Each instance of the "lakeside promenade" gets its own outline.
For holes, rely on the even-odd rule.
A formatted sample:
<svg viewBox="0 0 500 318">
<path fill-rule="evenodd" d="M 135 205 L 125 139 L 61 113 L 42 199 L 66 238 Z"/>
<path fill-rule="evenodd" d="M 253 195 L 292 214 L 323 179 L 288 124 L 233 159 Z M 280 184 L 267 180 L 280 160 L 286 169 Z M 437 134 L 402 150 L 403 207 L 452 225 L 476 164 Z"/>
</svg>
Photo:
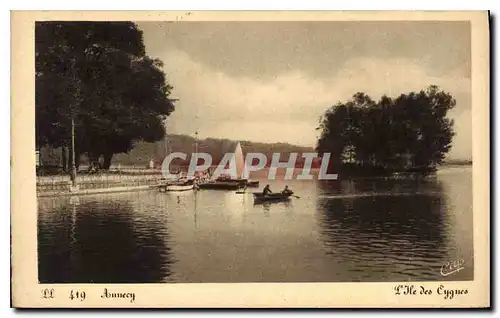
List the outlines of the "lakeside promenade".
<svg viewBox="0 0 500 318">
<path fill-rule="evenodd" d="M 163 176 L 159 170 L 149 169 L 142 169 L 131 171 L 122 171 L 118 172 L 114 171 L 94 174 L 77 174 L 76 181 L 77 187 L 73 187 L 71 180 L 69 175 L 61 175 L 37 176 L 36 183 L 37 196 L 75 195 L 118 192 L 144 190 L 153 188 L 160 183 Z"/>
</svg>

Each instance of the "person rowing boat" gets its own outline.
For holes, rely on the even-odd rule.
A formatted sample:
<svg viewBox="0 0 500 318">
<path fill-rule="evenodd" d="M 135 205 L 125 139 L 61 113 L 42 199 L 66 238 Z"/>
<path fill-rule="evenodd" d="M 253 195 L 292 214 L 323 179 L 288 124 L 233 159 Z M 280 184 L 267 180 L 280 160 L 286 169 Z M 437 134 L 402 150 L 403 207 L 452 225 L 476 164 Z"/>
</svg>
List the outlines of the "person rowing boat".
<svg viewBox="0 0 500 318">
<path fill-rule="evenodd" d="M 269 184 L 265 186 L 263 190 L 263 195 L 265 196 L 269 195 L 273 193 L 270 188 L 270 185 Z"/>
<path fill-rule="evenodd" d="M 284 195 L 289 195 L 293 194 L 293 190 L 292 192 L 288 187 L 288 185 L 286 185 L 284 189 L 281 193 Z"/>
</svg>

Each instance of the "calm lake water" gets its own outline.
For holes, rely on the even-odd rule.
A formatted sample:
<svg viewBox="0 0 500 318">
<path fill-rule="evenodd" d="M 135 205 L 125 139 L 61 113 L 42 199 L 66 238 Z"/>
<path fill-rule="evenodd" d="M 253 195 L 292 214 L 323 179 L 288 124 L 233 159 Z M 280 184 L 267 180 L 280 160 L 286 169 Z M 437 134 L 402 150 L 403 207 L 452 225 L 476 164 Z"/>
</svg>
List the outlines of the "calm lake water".
<svg viewBox="0 0 500 318">
<path fill-rule="evenodd" d="M 38 229 L 39 280 L 46 283 L 79 282 L 113 283 L 208 282 L 316 282 L 458 280 L 473 280 L 472 185 L 472 167 L 448 167 L 439 171 L 436 179 L 427 181 L 375 180 L 331 182 L 280 180 L 273 181 L 261 180 L 261 188 L 268 182 L 274 191 L 279 191 L 287 184 L 301 198 L 293 198 L 290 202 L 254 205 L 252 194 L 237 194 L 233 191 L 204 191 L 179 193 L 160 193 L 152 191 L 82 196 L 77 198 L 61 197 L 39 198 Z M 440 274 L 444 263 L 463 258 L 465 269 L 448 276 Z"/>
</svg>

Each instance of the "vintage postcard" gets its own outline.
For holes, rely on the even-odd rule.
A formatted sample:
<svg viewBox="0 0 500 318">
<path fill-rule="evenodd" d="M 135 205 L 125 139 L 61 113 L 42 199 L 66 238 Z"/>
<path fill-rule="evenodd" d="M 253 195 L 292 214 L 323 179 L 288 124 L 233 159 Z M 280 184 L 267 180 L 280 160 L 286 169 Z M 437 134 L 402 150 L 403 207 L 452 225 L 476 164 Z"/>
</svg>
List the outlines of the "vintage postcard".
<svg viewBox="0 0 500 318">
<path fill-rule="evenodd" d="M 317 308 L 490 307 L 489 12 L 280 12 L 276 11 L 244 12 L 25 11 L 12 13 L 12 307 L 137 308 L 232 307 L 249 308 Z"/>
</svg>

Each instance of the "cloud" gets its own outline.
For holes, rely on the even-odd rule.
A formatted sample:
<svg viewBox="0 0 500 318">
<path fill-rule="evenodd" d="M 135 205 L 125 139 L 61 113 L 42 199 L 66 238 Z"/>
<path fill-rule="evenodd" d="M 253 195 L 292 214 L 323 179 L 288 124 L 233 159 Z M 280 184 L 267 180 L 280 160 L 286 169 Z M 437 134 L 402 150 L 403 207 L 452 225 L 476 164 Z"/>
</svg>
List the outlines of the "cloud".
<svg viewBox="0 0 500 318">
<path fill-rule="evenodd" d="M 449 157 L 468 158 L 471 154 L 470 79 L 459 70 L 448 73 L 442 76 L 437 76 L 417 61 L 408 59 L 389 59 L 353 58 L 348 60 L 328 78 L 313 78 L 306 72 L 299 69 L 265 78 L 228 75 L 196 61 L 183 51 L 175 50 L 159 56 L 165 63 L 165 69 L 170 84 L 174 86 L 173 96 L 180 99 L 175 112 L 169 118 L 168 131 L 172 133 L 182 133 L 193 134 L 197 129 L 202 137 L 216 137 L 273 142 L 286 142 L 314 146 L 316 139 L 316 128 L 319 118 L 328 107 L 339 101 L 344 101 L 360 90 L 377 99 L 384 94 L 392 96 L 422 89 L 434 83 L 457 98 L 457 106 L 451 115 L 456 121 L 457 135 Z"/>
</svg>

